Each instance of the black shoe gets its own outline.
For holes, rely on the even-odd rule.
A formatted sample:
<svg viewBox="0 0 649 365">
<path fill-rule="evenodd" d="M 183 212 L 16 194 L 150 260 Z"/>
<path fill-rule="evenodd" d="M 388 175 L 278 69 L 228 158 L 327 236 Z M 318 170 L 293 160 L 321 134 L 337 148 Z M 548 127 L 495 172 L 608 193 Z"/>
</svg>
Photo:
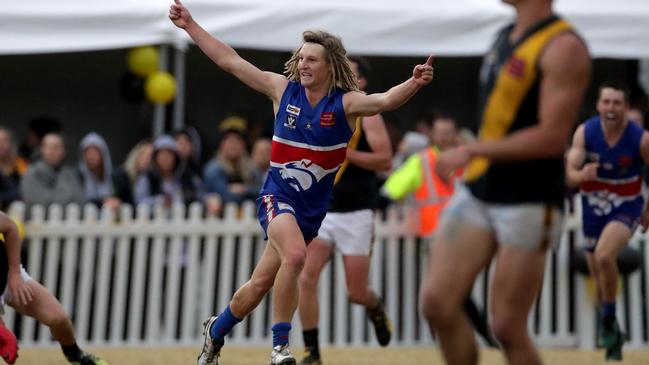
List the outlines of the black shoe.
<svg viewBox="0 0 649 365">
<path fill-rule="evenodd" d="M 378 341 L 381 346 L 387 346 L 391 339 L 392 325 L 385 312 L 383 305 L 379 302 L 378 308 L 371 310 L 367 310 L 368 317 L 373 324 L 375 329 L 376 336 Z"/>
<path fill-rule="evenodd" d="M 300 365 L 322 365 L 322 361 L 320 357 L 319 353 L 312 351 L 307 348 L 305 351 L 304 357 L 302 361 L 301 360 Z"/>
<path fill-rule="evenodd" d="M 603 345 L 606 349 L 605 357 L 606 361 L 622 361 L 623 357 L 622 352 L 622 348 L 625 340 L 625 336 L 621 331 L 616 323 L 612 330 L 604 331 L 602 338 Z"/>
</svg>

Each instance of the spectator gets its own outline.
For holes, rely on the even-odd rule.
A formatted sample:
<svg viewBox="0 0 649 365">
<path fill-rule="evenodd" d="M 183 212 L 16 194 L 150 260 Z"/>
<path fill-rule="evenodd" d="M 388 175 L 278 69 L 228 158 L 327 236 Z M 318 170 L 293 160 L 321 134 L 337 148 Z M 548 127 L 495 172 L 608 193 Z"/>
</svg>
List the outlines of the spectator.
<svg viewBox="0 0 649 365">
<path fill-rule="evenodd" d="M 58 133 L 49 133 L 43 138 L 40 151 L 41 151 L 42 159 L 31 164 L 22 179 L 20 185 L 21 193 L 24 200 L 28 205 L 39 204 L 48 205 L 54 203 L 64 204 L 73 203 L 77 203 L 81 204 L 86 202 L 85 193 L 80 183 L 77 171 L 72 167 L 64 165 L 66 154 L 65 143 L 62 135 Z"/>
<path fill-rule="evenodd" d="M 254 185 L 258 187 L 257 190 L 260 190 L 265 180 L 270 167 L 270 163 L 272 142 L 270 138 L 266 137 L 260 137 L 254 142 L 252 150 L 251 157 L 253 164 L 253 175 Z"/>
<path fill-rule="evenodd" d="M 184 160 L 184 165 L 190 174 L 200 174 L 201 158 L 201 146 L 202 146 L 199 134 L 193 126 L 186 126 L 174 133 L 174 136 L 180 157 Z"/>
<path fill-rule="evenodd" d="M 146 173 L 150 167 L 153 148 L 151 140 L 147 138 L 137 143 L 129 152 L 123 165 L 118 168 L 118 173 L 126 176 L 130 184 L 131 191 L 135 190 L 135 185 L 138 177 Z"/>
<path fill-rule="evenodd" d="M 60 123 L 54 118 L 46 116 L 42 116 L 30 120 L 27 134 L 26 135 L 19 148 L 19 155 L 28 161 L 34 162 L 40 158 L 40 148 L 42 140 L 45 135 L 52 133 L 60 133 L 62 130 Z"/>
<path fill-rule="evenodd" d="M 231 202 L 240 203 L 246 200 L 255 200 L 259 192 L 259 186 L 255 185 L 253 173 L 254 167 L 246 151 L 245 134 L 245 128 L 228 122 L 229 118 L 222 123 L 222 127 L 225 123 L 227 129 L 223 130 L 221 139 L 216 156 L 206 165 L 203 175 L 206 186 L 209 192 L 218 194 L 224 202 Z"/>
<path fill-rule="evenodd" d="M 79 162 L 79 171 L 82 183 L 88 201 L 100 206 L 105 204 L 113 208 L 117 208 L 123 202 L 132 204 L 132 195 L 130 183 L 126 174 L 113 173 L 112 161 L 108 147 L 105 141 L 99 134 L 93 132 L 86 135 L 82 140 L 80 146 L 80 152 L 81 158 Z"/>
<path fill-rule="evenodd" d="M 14 201 L 21 199 L 19 185 L 21 177 L 26 171 L 28 167 L 28 162 L 17 155 L 16 145 L 15 147 L 13 133 L 8 129 L 0 126 L 0 209 L 5 209 Z"/>
<path fill-rule="evenodd" d="M 206 194 L 199 176 L 190 174 L 184 169 L 175 140 L 170 135 L 162 135 L 156 139 L 153 145 L 153 149 L 151 165 L 146 173 L 139 175 L 136 181 L 135 194 L 135 201 L 139 204 L 161 205 L 167 208 L 176 203 L 188 204 L 195 201 L 200 201 L 205 203 L 210 214 L 220 214 L 220 202 L 215 196 Z"/>
</svg>

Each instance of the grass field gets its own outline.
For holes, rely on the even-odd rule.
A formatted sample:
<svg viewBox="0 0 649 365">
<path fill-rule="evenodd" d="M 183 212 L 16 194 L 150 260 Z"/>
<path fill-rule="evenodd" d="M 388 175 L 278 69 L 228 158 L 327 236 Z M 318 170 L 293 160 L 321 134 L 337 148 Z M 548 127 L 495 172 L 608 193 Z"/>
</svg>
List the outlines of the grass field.
<svg viewBox="0 0 649 365">
<path fill-rule="evenodd" d="M 323 359 L 326 365 L 430 365 L 444 364 L 436 348 L 390 348 L 386 349 L 372 348 L 346 348 L 342 349 L 326 348 L 323 353 Z M 98 348 L 90 350 L 105 359 L 112 365 L 194 365 L 199 348 L 195 348 Z M 556 350 L 543 350 L 542 354 L 545 364 L 551 365 L 586 364 L 630 364 L 645 365 L 649 364 L 649 351 L 625 351 L 625 360 L 620 363 L 608 363 L 603 360 L 604 356 L 602 351 Z M 268 364 L 269 356 L 269 348 L 236 347 L 232 346 L 224 349 L 220 365 L 263 365 Z M 21 349 L 17 365 L 68 365 L 60 351 L 56 348 L 29 348 Z M 481 355 L 481 364 L 487 365 L 506 364 L 499 352 L 491 350 L 482 350 Z M 301 356 L 301 351 L 297 351 L 297 355 Z"/>
</svg>

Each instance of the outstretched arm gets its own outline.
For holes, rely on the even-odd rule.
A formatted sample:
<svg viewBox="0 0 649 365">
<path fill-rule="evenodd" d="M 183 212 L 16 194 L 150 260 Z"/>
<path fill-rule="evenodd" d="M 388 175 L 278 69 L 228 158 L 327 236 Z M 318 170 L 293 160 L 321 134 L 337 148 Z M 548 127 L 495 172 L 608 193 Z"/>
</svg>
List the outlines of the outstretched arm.
<svg viewBox="0 0 649 365">
<path fill-rule="evenodd" d="M 285 87 L 289 81 L 283 76 L 275 73 L 262 71 L 247 61 L 240 57 L 232 47 L 212 36 L 197 23 L 193 19 L 190 13 L 179 0 L 174 0 L 174 4 L 170 5 L 169 17 L 176 26 L 184 30 L 209 58 L 223 70 L 234 75 L 244 83 L 250 87 L 266 95 L 278 104 Z"/>
<path fill-rule="evenodd" d="M 414 67 L 413 72 L 413 76 L 404 82 L 398 85 L 393 87 L 386 92 L 366 95 L 360 92 L 349 92 L 344 95 L 343 102 L 348 121 L 353 120 L 358 116 L 368 116 L 395 109 L 407 102 L 422 87 L 431 82 L 433 78 L 432 56 L 429 57 L 425 64 L 421 64 Z"/>
</svg>

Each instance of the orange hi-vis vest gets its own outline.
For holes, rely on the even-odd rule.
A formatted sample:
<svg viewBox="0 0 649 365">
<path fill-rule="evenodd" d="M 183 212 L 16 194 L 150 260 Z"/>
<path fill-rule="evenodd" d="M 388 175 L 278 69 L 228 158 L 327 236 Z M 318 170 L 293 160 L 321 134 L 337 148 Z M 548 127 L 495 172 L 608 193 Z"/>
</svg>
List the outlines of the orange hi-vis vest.
<svg viewBox="0 0 649 365">
<path fill-rule="evenodd" d="M 454 192 L 455 179 L 461 175 L 461 171 L 457 171 L 448 182 L 443 181 L 435 172 L 435 168 L 439 152 L 435 147 L 430 147 L 425 150 L 420 152 L 421 156 L 422 170 L 422 182 L 414 194 L 415 199 L 418 210 L 418 232 L 421 237 L 426 237 L 432 235 L 437 227 L 438 222 L 442 211 L 448 201 Z"/>
</svg>

